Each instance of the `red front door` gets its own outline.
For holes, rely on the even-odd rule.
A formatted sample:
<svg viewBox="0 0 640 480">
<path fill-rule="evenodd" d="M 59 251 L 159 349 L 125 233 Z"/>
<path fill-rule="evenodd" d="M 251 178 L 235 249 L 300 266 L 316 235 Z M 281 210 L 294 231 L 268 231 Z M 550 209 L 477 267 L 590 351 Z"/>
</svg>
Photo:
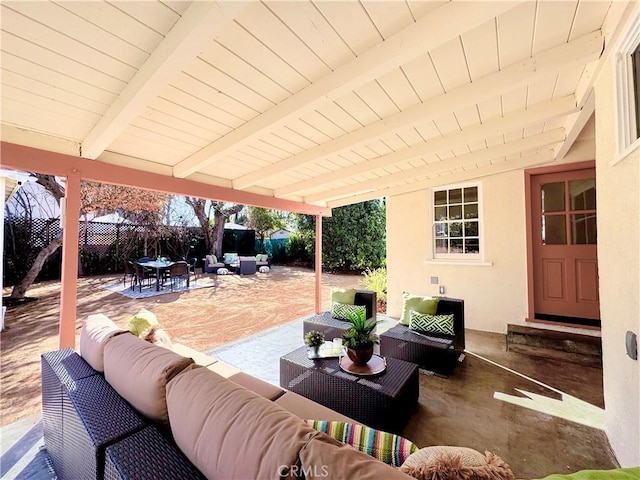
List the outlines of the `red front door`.
<svg viewBox="0 0 640 480">
<path fill-rule="evenodd" d="M 595 168 L 585 169 L 531 176 L 531 206 L 534 286 L 534 318 L 581 325 L 600 326 L 598 282 Z"/>
</svg>

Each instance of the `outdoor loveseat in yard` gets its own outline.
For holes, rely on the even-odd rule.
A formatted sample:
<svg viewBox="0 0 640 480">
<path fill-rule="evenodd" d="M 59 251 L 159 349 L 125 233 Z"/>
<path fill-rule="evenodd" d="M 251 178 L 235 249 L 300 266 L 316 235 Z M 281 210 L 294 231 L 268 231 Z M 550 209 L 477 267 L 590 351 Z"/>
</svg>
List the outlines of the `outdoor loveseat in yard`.
<svg viewBox="0 0 640 480">
<path fill-rule="evenodd" d="M 42 355 L 42 394 L 44 439 L 58 478 L 87 479 L 292 478 L 311 472 L 330 478 L 411 478 L 393 467 L 324 434 L 303 419 L 354 423 L 349 418 L 301 396 L 259 380 L 217 360 L 184 347 L 176 346 L 172 350 L 147 342 L 117 327 L 104 315 L 92 315 L 85 321 L 81 331 L 80 346 L 82 357 L 69 348 Z"/>
</svg>

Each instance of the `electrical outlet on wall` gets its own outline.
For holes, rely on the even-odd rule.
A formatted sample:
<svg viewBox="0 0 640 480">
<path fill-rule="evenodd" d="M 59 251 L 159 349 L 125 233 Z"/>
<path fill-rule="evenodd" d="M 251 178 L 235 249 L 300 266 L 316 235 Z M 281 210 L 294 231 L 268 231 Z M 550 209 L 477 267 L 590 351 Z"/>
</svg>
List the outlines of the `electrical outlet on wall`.
<svg viewBox="0 0 640 480">
<path fill-rule="evenodd" d="M 445 294 L 445 287 L 443 286 L 439 286 L 439 294 Z"/>
</svg>

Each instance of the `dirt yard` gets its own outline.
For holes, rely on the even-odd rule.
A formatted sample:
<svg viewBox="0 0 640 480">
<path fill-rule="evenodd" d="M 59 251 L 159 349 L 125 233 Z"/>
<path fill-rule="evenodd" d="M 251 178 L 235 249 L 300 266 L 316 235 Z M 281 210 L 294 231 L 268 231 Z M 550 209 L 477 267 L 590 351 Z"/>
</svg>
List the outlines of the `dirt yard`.
<svg viewBox="0 0 640 480">
<path fill-rule="evenodd" d="M 122 275 L 81 278 L 78 282 L 77 331 L 76 342 L 77 347 L 81 322 L 88 314 L 101 312 L 107 315 L 119 325 L 125 327 L 129 319 L 142 307 L 152 311 L 173 340 L 201 351 L 244 337 L 314 312 L 314 272 L 304 268 L 274 266 L 270 273 L 247 276 L 228 275 L 220 276 L 210 275 L 214 280 L 214 286 L 181 293 L 169 293 L 145 299 L 131 299 L 117 293 L 111 293 L 103 287 L 122 279 Z M 40 411 L 40 354 L 58 349 L 58 333 L 60 290 L 60 282 L 44 282 L 34 285 L 27 293 L 27 297 L 38 297 L 39 300 L 8 309 L 5 319 L 5 329 L 0 335 L 0 409 L 2 426 Z M 355 287 L 363 276 L 323 274 L 323 309 L 329 309 L 329 295 L 332 287 Z M 3 296 L 10 295 L 10 290 L 5 288 Z"/>
</svg>

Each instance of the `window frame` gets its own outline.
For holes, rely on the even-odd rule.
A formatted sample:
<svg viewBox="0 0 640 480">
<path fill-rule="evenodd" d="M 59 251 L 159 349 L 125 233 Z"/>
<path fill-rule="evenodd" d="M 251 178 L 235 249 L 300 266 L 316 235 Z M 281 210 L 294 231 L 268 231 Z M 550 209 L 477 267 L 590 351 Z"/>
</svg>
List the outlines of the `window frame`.
<svg viewBox="0 0 640 480">
<path fill-rule="evenodd" d="M 616 63 L 616 99 L 617 139 L 617 155 L 611 164 L 614 165 L 623 159 L 632 151 L 640 147 L 640 20 L 640 16 L 636 16 L 625 35 L 621 40 L 615 53 Z"/>
<path fill-rule="evenodd" d="M 484 230 L 483 197 L 482 182 L 466 182 L 432 187 L 430 190 L 430 214 L 429 216 L 431 224 L 430 233 L 432 246 L 431 251 L 431 260 L 449 262 L 455 263 L 466 262 L 474 263 L 483 261 L 484 257 Z M 435 215 L 436 201 L 435 197 L 437 192 L 448 191 L 459 189 L 472 188 L 477 188 L 477 201 L 478 215 L 477 220 L 479 232 L 477 236 L 479 244 L 479 249 L 478 253 L 440 253 L 436 252 L 436 240 L 443 237 L 436 237 L 436 227 L 439 222 Z M 447 201 L 446 205 L 450 206 L 447 194 Z M 464 205 L 464 196 L 461 204 Z M 464 222 L 464 217 L 459 221 Z M 446 238 L 451 239 L 448 235 Z"/>
</svg>

